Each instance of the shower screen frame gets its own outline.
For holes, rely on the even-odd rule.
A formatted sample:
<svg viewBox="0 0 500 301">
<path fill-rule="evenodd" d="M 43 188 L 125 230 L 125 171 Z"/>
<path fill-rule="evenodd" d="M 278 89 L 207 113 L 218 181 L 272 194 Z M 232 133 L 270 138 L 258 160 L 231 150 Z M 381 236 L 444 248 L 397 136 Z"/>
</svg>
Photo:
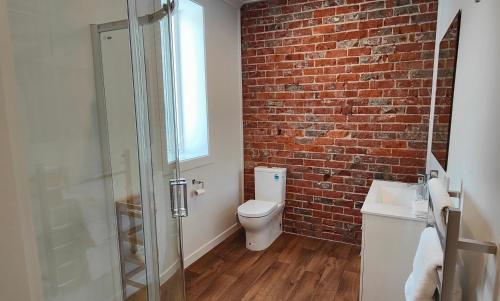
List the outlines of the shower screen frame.
<svg viewBox="0 0 500 301">
<path fill-rule="evenodd" d="M 147 96 L 145 91 L 136 91 L 138 87 L 135 80 L 137 67 L 134 69 L 134 60 L 132 59 L 132 68 L 131 73 L 134 81 L 133 90 L 134 107 L 136 119 L 137 141 L 139 160 L 140 193 L 141 197 L 145 256 L 147 289 L 149 301 L 155 301 L 160 300 L 159 288 L 160 284 L 158 262 L 154 194 L 152 174 L 151 152 L 149 132 L 149 122 L 148 113 Z M 112 31 L 129 29 L 129 20 L 120 20 L 120 21 L 91 25 L 92 50 L 93 54 L 95 79 L 101 146 L 103 158 L 103 167 L 106 175 L 111 175 L 112 172 L 107 113 L 102 56 L 100 37 L 102 33 Z M 106 196 L 108 200 L 113 200 L 113 178 L 110 176 L 105 178 L 106 192 Z M 130 50 L 132 55 L 135 42 L 130 39 Z M 124 296 L 126 285 L 122 278 L 122 289 Z M 142 38 L 137 39 L 142 42 Z M 117 223 L 115 228 L 118 229 Z M 121 264 L 119 269 L 122 270 Z M 124 271 L 121 271 L 122 276 Z"/>
</svg>

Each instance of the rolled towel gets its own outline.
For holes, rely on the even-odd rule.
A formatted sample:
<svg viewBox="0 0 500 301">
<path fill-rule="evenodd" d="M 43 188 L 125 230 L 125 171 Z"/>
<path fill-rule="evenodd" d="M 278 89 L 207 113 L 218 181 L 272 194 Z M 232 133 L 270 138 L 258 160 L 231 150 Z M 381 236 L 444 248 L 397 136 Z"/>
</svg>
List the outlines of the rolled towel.
<svg viewBox="0 0 500 301">
<path fill-rule="evenodd" d="M 437 178 L 434 178 L 430 180 L 429 179 L 428 184 L 429 191 L 433 204 L 433 212 L 437 227 L 438 227 L 441 233 L 446 232 L 445 213 L 445 209 L 453 206 L 452 201 L 448 193 L 441 183 Z"/>
<path fill-rule="evenodd" d="M 438 283 L 436 272 L 436 268 L 442 265 L 443 259 L 443 254 L 438 235 L 435 228 L 429 227 L 424 229 L 420 237 L 419 243 L 413 262 L 413 270 L 409 276 L 405 284 L 405 293 L 406 301 L 429 301 L 433 300 L 433 295 Z"/>
</svg>

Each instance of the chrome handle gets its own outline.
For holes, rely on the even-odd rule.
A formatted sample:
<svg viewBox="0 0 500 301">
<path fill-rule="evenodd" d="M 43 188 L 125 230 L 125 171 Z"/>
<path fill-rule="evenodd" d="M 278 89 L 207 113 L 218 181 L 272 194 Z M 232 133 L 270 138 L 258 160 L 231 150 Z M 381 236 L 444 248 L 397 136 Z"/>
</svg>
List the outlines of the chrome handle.
<svg viewBox="0 0 500 301">
<path fill-rule="evenodd" d="M 169 181 L 170 193 L 170 197 L 171 209 L 172 217 L 176 218 L 179 216 L 178 211 L 176 204 L 176 185 L 177 181 L 176 179 L 172 179 Z"/>
<path fill-rule="evenodd" d="M 180 215 L 181 217 L 185 217 L 188 216 L 188 212 L 187 195 L 187 183 L 185 179 L 182 179 L 182 184 L 181 184 L 183 191 L 183 205 L 184 206 L 180 207 Z"/>
<path fill-rule="evenodd" d="M 187 200 L 187 181 L 182 178 L 177 179 L 171 179 L 169 182 L 170 189 L 170 193 L 171 211 L 174 218 L 180 217 L 184 217 L 188 215 Z M 182 189 L 182 194 L 179 193 L 179 189 Z M 183 201 L 181 203 L 180 197 L 183 197 Z"/>
</svg>

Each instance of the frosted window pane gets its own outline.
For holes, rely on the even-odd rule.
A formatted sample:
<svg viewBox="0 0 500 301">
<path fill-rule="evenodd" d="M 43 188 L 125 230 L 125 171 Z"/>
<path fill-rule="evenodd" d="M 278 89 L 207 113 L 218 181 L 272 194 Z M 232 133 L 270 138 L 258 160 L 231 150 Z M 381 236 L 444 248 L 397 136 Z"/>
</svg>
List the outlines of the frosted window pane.
<svg viewBox="0 0 500 301">
<path fill-rule="evenodd" d="M 204 35 L 203 8 L 196 3 L 189 0 L 180 0 L 178 10 L 174 16 L 174 42 L 176 46 L 175 60 L 176 62 L 176 71 L 178 82 L 177 90 L 179 125 L 178 131 L 179 137 L 179 142 L 180 160 L 183 161 L 205 156 L 209 155 L 208 138 L 207 103 L 205 67 L 205 52 Z"/>
</svg>

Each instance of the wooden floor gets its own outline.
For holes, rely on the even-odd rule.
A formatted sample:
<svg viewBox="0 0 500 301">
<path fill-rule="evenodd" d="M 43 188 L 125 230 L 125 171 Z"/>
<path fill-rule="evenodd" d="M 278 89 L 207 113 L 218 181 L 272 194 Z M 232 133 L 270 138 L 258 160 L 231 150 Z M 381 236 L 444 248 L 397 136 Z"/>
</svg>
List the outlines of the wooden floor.
<svg viewBox="0 0 500 301">
<path fill-rule="evenodd" d="M 358 300 L 360 266 L 359 247 L 314 239 L 283 233 L 266 251 L 256 252 L 248 251 L 245 247 L 244 232 L 239 232 L 226 240 L 186 269 L 186 287 L 188 300 L 337 300 Z"/>
</svg>

